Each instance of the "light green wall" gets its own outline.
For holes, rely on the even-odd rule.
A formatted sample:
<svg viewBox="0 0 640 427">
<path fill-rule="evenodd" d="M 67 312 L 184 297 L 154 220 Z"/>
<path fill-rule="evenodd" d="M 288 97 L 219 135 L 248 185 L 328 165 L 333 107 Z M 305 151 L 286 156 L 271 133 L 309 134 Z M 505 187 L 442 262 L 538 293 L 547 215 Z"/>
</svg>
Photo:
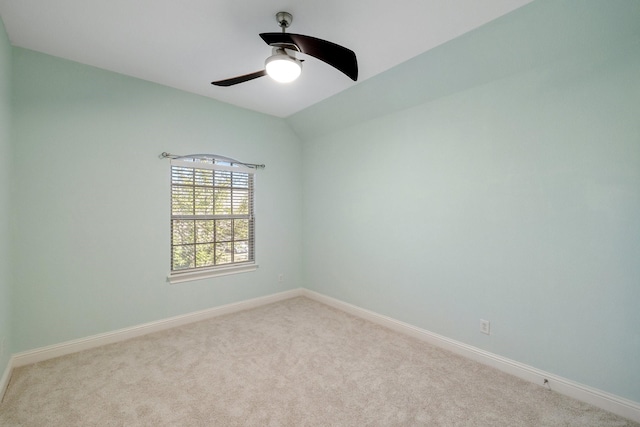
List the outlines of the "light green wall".
<svg viewBox="0 0 640 427">
<path fill-rule="evenodd" d="M 302 139 L 306 140 L 411 107 L 535 68 L 581 52 L 594 56 L 606 56 L 619 45 L 620 41 L 639 36 L 640 0 L 615 0 L 611 1 L 593 0 L 536 0 L 500 18 L 429 51 L 336 95 L 291 116 L 285 120 Z"/>
<path fill-rule="evenodd" d="M 538 1 L 283 121 L 142 81 L 17 48 L 0 34 L 0 173 L 12 176 L 0 181 L 0 231 L 5 232 L 11 182 L 14 246 L 0 240 L 0 334 L 14 334 L 13 351 L 26 350 L 231 302 L 304 286 L 543 370 L 640 402 L 640 261 L 640 83 L 640 1 Z M 156 158 L 163 150 L 179 153 L 212 152 L 268 165 L 257 175 L 257 272 L 170 286 L 165 281 L 169 259 L 169 174 L 167 161 Z M 479 334 L 479 318 L 492 321 L 492 336 Z M 9 305 L 9 261 L 14 260 L 13 294 Z M 7 92 L 12 80 L 14 102 L 10 112 Z M 8 328 L 9 306 L 13 306 L 13 329 Z M 11 113 L 13 129 L 9 148 L 8 118 Z M 277 283 L 277 273 L 285 273 L 285 284 Z"/>
<path fill-rule="evenodd" d="M 470 88 L 464 85 L 442 97 L 429 99 L 418 106 L 350 124 L 343 122 L 351 109 L 366 108 L 371 99 L 360 94 L 377 90 L 379 99 L 390 95 L 383 81 L 395 81 L 394 76 L 419 75 L 419 70 L 393 69 L 377 81 L 363 82 L 362 88 L 342 95 L 342 107 L 319 105 L 289 120 L 306 138 L 303 149 L 304 168 L 303 229 L 304 277 L 309 288 L 491 352 L 640 403 L 640 45 L 640 31 L 632 38 L 621 37 L 611 50 L 601 39 L 584 40 L 584 46 L 551 61 L 530 62 L 529 69 Z M 553 18 L 566 20 L 566 28 L 607 24 L 606 31 L 624 27 L 619 20 L 603 21 L 600 4 L 591 7 L 577 7 L 576 13 Z M 637 4 L 626 3 L 616 16 L 640 23 Z M 317 134 L 298 119 L 313 116 L 326 127 Z M 502 28 L 528 14 L 524 11 L 493 24 Z M 480 318 L 491 321 L 491 336 L 479 333 Z M 428 81 L 404 80 L 407 85 L 432 84 Z M 529 10 L 541 15 L 539 4 Z M 455 45 L 451 52 L 463 52 Z"/>
<path fill-rule="evenodd" d="M 19 190 L 15 196 L 15 292 L 13 297 L 16 352 L 229 303 L 265 295 L 301 286 L 300 226 L 301 222 L 300 143 L 282 120 L 223 104 L 213 100 L 19 48 L 13 48 L 14 109 L 13 181 Z M 258 271 L 174 285 L 165 282 L 169 267 L 169 162 L 158 158 L 163 151 L 180 154 L 215 153 L 250 162 L 267 164 L 256 176 L 256 252 Z M 284 283 L 278 283 L 278 273 L 284 273 Z"/>
<path fill-rule="evenodd" d="M 0 378 L 4 372 L 8 362 L 10 353 L 11 327 L 11 305 L 10 298 L 11 294 L 10 233 L 10 195 L 11 187 L 9 178 L 10 160 L 9 162 L 10 152 L 11 93 L 11 47 L 1 19 L 0 20 L 0 342 L 4 341 L 4 352 L 0 353 Z"/>
</svg>

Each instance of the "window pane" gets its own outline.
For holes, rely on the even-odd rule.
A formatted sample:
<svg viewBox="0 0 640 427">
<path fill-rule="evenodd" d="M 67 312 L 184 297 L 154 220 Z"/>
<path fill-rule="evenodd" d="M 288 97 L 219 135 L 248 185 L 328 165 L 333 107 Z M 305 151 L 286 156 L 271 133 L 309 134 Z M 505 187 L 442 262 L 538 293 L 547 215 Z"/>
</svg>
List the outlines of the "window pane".
<svg viewBox="0 0 640 427">
<path fill-rule="evenodd" d="M 194 205 L 193 204 L 193 187 L 172 186 L 172 215 L 189 215 L 193 214 Z"/>
<path fill-rule="evenodd" d="M 226 243 L 216 243 L 215 264 L 226 264 L 232 262 L 232 243 L 228 242 Z"/>
<path fill-rule="evenodd" d="M 213 172 L 215 172 L 211 170 L 199 169 L 195 169 L 195 185 L 202 186 L 213 186 Z"/>
<path fill-rule="evenodd" d="M 232 180 L 233 178 L 232 185 L 235 188 L 248 188 L 249 186 L 249 174 L 245 173 L 233 173 Z"/>
<path fill-rule="evenodd" d="M 172 169 L 172 184 L 193 185 L 193 178 L 194 170 L 190 168 L 179 167 L 173 166 Z"/>
<path fill-rule="evenodd" d="M 202 267 L 207 266 L 214 265 L 214 244 L 200 244 L 196 246 L 196 267 Z"/>
<path fill-rule="evenodd" d="M 216 220 L 216 241 L 219 242 L 231 241 L 233 234 L 233 220 Z"/>
<path fill-rule="evenodd" d="M 213 188 L 201 187 L 195 187 L 194 191 L 195 193 L 195 215 L 206 215 L 213 214 Z"/>
<path fill-rule="evenodd" d="M 194 222 L 190 220 L 173 220 L 172 223 L 172 244 L 175 245 L 189 244 L 194 243 Z"/>
<path fill-rule="evenodd" d="M 215 188 L 215 212 L 213 212 L 217 215 L 227 215 L 231 214 L 231 189 L 223 189 Z"/>
<path fill-rule="evenodd" d="M 248 214 L 249 208 L 249 194 L 248 190 L 242 190 L 234 189 L 232 197 L 233 209 L 233 214 Z"/>
<path fill-rule="evenodd" d="M 190 245 L 186 245 L 182 246 L 174 246 L 172 256 L 173 266 L 173 270 L 177 270 L 195 267 L 194 250 L 194 246 Z"/>
<path fill-rule="evenodd" d="M 216 187 L 227 187 L 227 188 L 231 187 L 231 178 L 232 172 L 228 171 L 217 171 L 216 169 L 215 174 L 215 183 L 214 183 Z"/>
<path fill-rule="evenodd" d="M 196 243 L 209 243 L 214 242 L 214 220 L 196 220 Z"/>
<path fill-rule="evenodd" d="M 244 241 L 245 242 L 235 242 L 234 245 L 234 261 L 237 262 L 241 262 L 248 261 L 249 257 L 248 242 Z"/>
<path fill-rule="evenodd" d="M 249 236 L 249 220 L 245 219 L 235 219 L 234 222 L 234 240 L 248 240 Z"/>
</svg>

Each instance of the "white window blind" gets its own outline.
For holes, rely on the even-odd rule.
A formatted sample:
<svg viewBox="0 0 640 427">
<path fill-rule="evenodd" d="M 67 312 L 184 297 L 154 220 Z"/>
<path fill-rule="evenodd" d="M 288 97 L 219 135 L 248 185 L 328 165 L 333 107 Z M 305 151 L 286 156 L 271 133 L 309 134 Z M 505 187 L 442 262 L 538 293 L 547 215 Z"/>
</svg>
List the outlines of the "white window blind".
<svg viewBox="0 0 640 427">
<path fill-rule="evenodd" d="M 247 167 L 209 158 L 182 158 L 171 160 L 171 274 L 188 273 L 205 270 L 227 269 L 233 266 L 249 265 L 254 263 L 254 177 L 253 170 Z"/>
</svg>

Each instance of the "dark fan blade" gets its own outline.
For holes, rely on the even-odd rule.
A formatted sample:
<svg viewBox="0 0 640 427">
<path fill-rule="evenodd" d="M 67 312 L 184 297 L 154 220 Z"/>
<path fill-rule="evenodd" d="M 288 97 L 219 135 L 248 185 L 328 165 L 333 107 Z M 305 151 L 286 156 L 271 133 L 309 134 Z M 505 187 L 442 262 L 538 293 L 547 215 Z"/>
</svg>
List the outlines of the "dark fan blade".
<svg viewBox="0 0 640 427">
<path fill-rule="evenodd" d="M 269 45 L 292 44 L 298 47 L 301 52 L 314 57 L 332 66 L 345 74 L 356 82 L 358 75 L 358 67 L 355 53 L 351 50 L 331 42 L 308 36 L 298 34 L 286 33 L 263 33 L 259 36 Z"/>
<path fill-rule="evenodd" d="M 216 81 L 210 83 L 213 85 L 226 87 L 245 82 L 267 75 L 265 70 L 260 71 L 256 72 L 224 80 Z"/>
</svg>

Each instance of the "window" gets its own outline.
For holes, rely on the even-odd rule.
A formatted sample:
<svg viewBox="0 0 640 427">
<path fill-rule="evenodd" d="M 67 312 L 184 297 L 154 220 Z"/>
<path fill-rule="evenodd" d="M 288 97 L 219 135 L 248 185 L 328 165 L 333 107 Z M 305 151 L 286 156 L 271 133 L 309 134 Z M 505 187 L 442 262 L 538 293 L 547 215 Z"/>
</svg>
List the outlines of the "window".
<svg viewBox="0 0 640 427">
<path fill-rule="evenodd" d="M 225 161 L 209 158 L 188 157 L 171 160 L 171 272 L 168 279 L 172 283 L 220 275 L 253 270 L 257 267 L 254 260 L 254 219 L 253 210 L 254 176 L 252 169 Z"/>
</svg>

